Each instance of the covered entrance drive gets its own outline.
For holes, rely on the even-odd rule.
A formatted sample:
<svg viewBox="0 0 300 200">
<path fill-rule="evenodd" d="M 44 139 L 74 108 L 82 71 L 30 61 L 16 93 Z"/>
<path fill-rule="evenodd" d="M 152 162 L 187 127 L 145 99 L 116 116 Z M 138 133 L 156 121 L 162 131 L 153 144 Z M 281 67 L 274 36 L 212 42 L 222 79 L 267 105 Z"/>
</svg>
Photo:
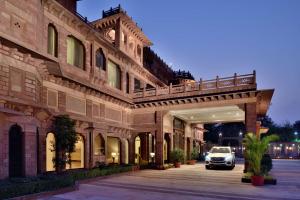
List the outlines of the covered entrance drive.
<svg viewBox="0 0 300 200">
<path fill-rule="evenodd" d="M 255 72 L 253 74 L 223 78 L 217 77 L 215 80 L 203 81 L 193 83 L 183 84 L 148 90 L 141 92 L 135 94 L 133 114 L 134 130 L 137 135 L 145 132 L 150 133 L 155 136 L 155 162 L 159 167 L 169 162 L 168 153 L 176 148 L 184 149 L 185 157 L 189 160 L 191 151 L 195 147 L 200 151 L 203 140 L 204 124 L 215 123 L 242 122 L 245 124 L 246 132 L 250 132 L 260 134 L 260 124 L 259 119 L 267 113 L 274 90 L 257 90 L 256 83 L 256 77 Z M 143 149 L 142 143 L 140 148 Z"/>
</svg>

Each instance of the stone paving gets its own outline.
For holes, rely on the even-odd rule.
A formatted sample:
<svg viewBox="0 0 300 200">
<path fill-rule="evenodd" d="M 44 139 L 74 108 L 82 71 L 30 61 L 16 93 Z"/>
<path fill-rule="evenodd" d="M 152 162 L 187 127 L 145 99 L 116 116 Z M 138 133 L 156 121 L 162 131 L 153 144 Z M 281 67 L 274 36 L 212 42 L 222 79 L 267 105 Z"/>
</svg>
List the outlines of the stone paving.
<svg viewBox="0 0 300 200">
<path fill-rule="evenodd" d="M 274 186 L 255 187 L 250 184 L 241 183 L 240 180 L 242 175 L 243 165 L 238 163 L 234 170 L 205 170 L 204 164 L 190 165 L 185 165 L 178 169 L 160 170 L 145 170 L 137 172 L 122 174 L 118 176 L 114 176 L 94 181 L 80 185 L 78 191 L 61 194 L 43 199 L 52 200 L 80 199 L 97 200 L 116 200 L 120 199 L 125 200 L 163 200 L 170 199 L 175 200 L 180 199 L 184 200 L 207 199 L 230 199 L 234 200 L 253 199 L 266 199 L 270 200 L 285 199 L 300 199 L 300 160 L 273 160 L 274 168 L 273 173 L 277 178 L 278 184 Z"/>
</svg>

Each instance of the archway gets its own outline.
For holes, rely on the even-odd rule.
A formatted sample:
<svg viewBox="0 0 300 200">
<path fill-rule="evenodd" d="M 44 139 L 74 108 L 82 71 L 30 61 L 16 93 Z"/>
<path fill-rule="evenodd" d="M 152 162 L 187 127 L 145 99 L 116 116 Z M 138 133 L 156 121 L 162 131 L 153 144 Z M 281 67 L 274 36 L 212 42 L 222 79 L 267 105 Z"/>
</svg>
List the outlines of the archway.
<svg viewBox="0 0 300 200">
<path fill-rule="evenodd" d="M 171 141 L 170 137 L 168 133 L 165 133 L 164 137 L 163 150 L 163 159 L 165 163 L 169 163 L 170 161 L 170 155 L 171 147 L 170 143 Z"/>
<path fill-rule="evenodd" d="M 139 164 L 140 160 L 141 152 L 141 140 L 139 136 L 138 135 L 135 139 L 135 164 Z"/>
<path fill-rule="evenodd" d="M 94 155 L 98 156 L 98 155 L 102 156 L 105 155 L 105 141 L 102 135 L 100 133 L 95 137 L 94 142 Z"/>
<path fill-rule="evenodd" d="M 46 139 L 46 171 L 53 171 L 55 170 L 55 166 L 53 160 L 54 158 L 55 160 L 55 153 L 54 149 L 55 143 L 55 135 L 51 132 L 47 134 Z"/>
<path fill-rule="evenodd" d="M 84 167 L 84 140 L 82 136 L 80 135 L 79 134 L 79 138 L 75 145 L 75 151 L 71 153 L 70 158 L 71 161 L 70 164 L 68 164 L 66 168 L 69 169 L 85 168 Z"/>
<path fill-rule="evenodd" d="M 115 164 L 119 164 L 121 163 L 121 159 L 120 159 L 122 155 L 121 154 L 121 142 L 119 138 L 117 137 L 107 137 L 107 163 Z"/>
<path fill-rule="evenodd" d="M 24 176 L 24 146 L 22 128 L 18 125 L 16 124 L 12 126 L 11 127 L 9 131 L 9 177 L 20 177 Z"/>
</svg>

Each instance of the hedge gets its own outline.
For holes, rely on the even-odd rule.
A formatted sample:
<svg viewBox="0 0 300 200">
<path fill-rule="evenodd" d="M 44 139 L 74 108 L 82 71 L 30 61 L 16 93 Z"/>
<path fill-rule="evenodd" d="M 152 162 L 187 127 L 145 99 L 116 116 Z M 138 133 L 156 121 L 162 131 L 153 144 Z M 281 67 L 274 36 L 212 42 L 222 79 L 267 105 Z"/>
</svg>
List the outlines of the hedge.
<svg viewBox="0 0 300 200">
<path fill-rule="evenodd" d="M 66 187 L 73 186 L 75 182 L 73 178 L 69 176 L 56 176 L 56 177 L 49 179 L 38 179 L 27 182 L 22 183 L 18 182 L 11 182 L 6 185 L 1 185 L 0 188 L 0 199 L 4 199 L 9 198 L 26 195 L 29 194 L 37 193 L 45 191 L 50 191 L 55 190 Z"/>
<path fill-rule="evenodd" d="M 48 174 L 41 175 L 37 177 L 32 178 L 28 178 L 12 179 L 0 182 L 0 199 L 5 199 L 20 196 L 42 192 L 55 190 L 60 189 L 66 187 L 74 186 L 75 181 L 109 175 L 123 172 L 127 172 L 132 170 L 132 165 L 124 165 L 122 166 L 107 166 L 99 168 L 96 168 L 88 170 L 83 169 L 81 170 L 67 171 L 63 174 L 48 173 Z"/>
</svg>

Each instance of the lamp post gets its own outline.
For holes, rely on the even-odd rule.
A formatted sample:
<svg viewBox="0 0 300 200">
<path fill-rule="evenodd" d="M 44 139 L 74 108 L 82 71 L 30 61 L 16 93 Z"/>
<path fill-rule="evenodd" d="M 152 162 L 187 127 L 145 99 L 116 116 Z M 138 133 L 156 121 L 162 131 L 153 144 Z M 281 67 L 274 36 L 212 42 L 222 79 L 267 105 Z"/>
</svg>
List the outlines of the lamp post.
<svg viewBox="0 0 300 200">
<path fill-rule="evenodd" d="M 112 152 L 111 155 L 113 160 L 113 164 L 114 164 L 116 155 L 118 155 L 114 152 Z"/>
<path fill-rule="evenodd" d="M 298 142 L 298 132 L 296 130 L 294 133 L 295 137 L 295 141 Z"/>
</svg>

